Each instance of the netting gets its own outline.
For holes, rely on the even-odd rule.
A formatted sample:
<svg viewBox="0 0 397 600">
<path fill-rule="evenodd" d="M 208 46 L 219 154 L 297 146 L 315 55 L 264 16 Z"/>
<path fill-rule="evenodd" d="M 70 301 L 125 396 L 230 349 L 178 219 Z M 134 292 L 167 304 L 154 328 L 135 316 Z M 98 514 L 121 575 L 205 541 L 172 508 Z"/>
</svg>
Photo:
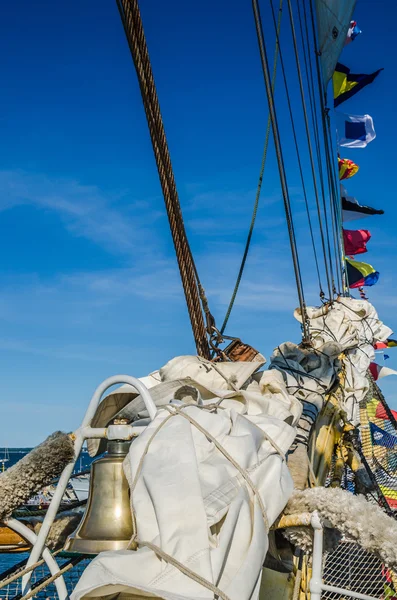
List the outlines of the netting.
<svg viewBox="0 0 397 600">
<path fill-rule="evenodd" d="M 324 555 L 323 572 L 323 583 L 361 594 L 367 595 L 377 600 L 392 600 L 397 598 L 393 582 L 394 574 L 383 565 L 377 556 L 365 550 L 355 543 L 342 540 L 334 550 Z M 345 600 L 346 596 L 333 592 L 323 591 L 321 600 Z"/>
<path fill-rule="evenodd" d="M 397 512 L 397 433 L 396 422 L 377 385 L 371 381 L 370 389 L 365 399 L 360 403 L 361 436 L 362 450 L 381 492 L 392 510 Z"/>
<path fill-rule="evenodd" d="M 63 575 L 69 596 L 71 594 L 86 567 L 90 563 L 91 559 L 83 558 Z M 22 597 L 21 581 L 20 577 L 0 590 L 0 600 L 18 600 Z M 46 579 L 50 577 L 50 573 L 46 564 L 44 564 L 34 569 L 31 580 L 32 590 Z M 40 600 L 58 600 L 55 584 L 51 583 L 32 597 Z M 56 558 L 61 569 L 69 560 L 68 558 Z M 25 567 L 22 565 L 20 571 Z"/>
</svg>

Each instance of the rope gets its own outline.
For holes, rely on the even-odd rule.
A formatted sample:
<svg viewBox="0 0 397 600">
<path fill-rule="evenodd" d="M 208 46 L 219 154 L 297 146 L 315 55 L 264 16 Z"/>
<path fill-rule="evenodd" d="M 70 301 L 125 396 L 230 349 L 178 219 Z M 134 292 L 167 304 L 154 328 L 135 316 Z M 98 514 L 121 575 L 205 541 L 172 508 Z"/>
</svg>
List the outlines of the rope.
<svg viewBox="0 0 397 600">
<path fill-rule="evenodd" d="M 206 358 L 210 358 L 210 353 L 200 301 L 199 287 L 201 287 L 184 226 L 181 210 L 162 118 L 141 18 L 137 0 L 116 0 L 135 67 L 147 120 L 160 181 L 162 189 L 169 222 L 192 328 L 198 354 Z"/>
<path fill-rule="evenodd" d="M 279 39 L 278 42 L 282 72 L 287 101 L 291 124 L 295 148 L 297 157 L 298 165 L 302 187 L 309 227 L 315 263 L 321 299 L 324 295 L 324 291 L 323 293 L 319 267 L 311 219 L 305 182 L 304 180 L 302 162 L 301 162 L 297 135 L 293 116 L 291 99 L 289 93 L 286 74 L 281 46 Z M 273 0 L 271 0 L 271 6 L 273 21 L 275 26 L 275 20 Z M 278 39 L 278 33 L 276 30 L 276 35 Z"/>
<path fill-rule="evenodd" d="M 300 568 L 296 573 L 295 578 L 293 593 L 293 597 L 292 600 L 299 600 L 300 593 L 301 591 L 302 571 Z"/>
<path fill-rule="evenodd" d="M 196 421 L 186 413 L 174 406 L 173 407 L 165 406 L 166 409 L 171 413 L 177 414 L 185 418 L 214 444 L 215 446 L 235 468 L 240 474 L 252 491 L 254 495 L 256 495 L 265 525 L 268 530 L 270 529 L 270 525 L 267 516 L 265 507 L 259 492 L 255 485 L 248 474 L 248 472 L 240 466 L 221 444 L 205 429 Z M 263 436 L 267 439 L 266 435 Z"/>
<path fill-rule="evenodd" d="M 265 83 L 274 140 L 281 185 L 284 204 L 290 244 L 295 277 L 302 319 L 303 341 L 308 344 L 310 339 L 309 333 L 303 287 L 293 223 L 289 193 L 286 178 L 284 161 L 281 146 L 280 137 L 274 103 L 274 98 L 271 83 L 266 48 L 264 38 L 262 22 L 259 9 L 258 0 L 252 0 L 255 23 L 260 55 Z"/>
<path fill-rule="evenodd" d="M 261 164 L 257 188 L 250 225 L 243 256 L 235 285 L 223 323 L 220 330 L 221 335 L 225 331 L 239 288 L 247 259 L 256 219 L 260 196 L 261 192 L 270 136 L 271 121 L 270 114 L 269 114 L 267 122 L 265 140 Z M 272 84 L 272 89 L 274 93 L 276 76 L 278 51 L 279 43 L 278 39 L 281 27 L 282 10 L 283 0 L 280 0 L 277 28 L 277 37 L 273 63 Z"/>
<path fill-rule="evenodd" d="M 329 291 L 329 298 L 332 299 L 332 291 L 330 275 L 327 258 L 326 249 L 319 200 L 319 192 L 317 182 L 310 131 L 305 98 L 303 82 L 298 49 L 293 14 L 291 0 L 288 0 L 288 5 L 295 59 L 298 77 L 301 100 L 303 109 L 304 120 L 309 153 L 310 162 L 313 182 L 317 209 L 320 233 L 323 252 L 326 275 Z M 320 180 L 323 202 L 325 204 L 324 193 L 324 188 L 322 178 L 321 153 L 318 153 L 320 172 Z"/>
<path fill-rule="evenodd" d="M 302 550 L 300 550 L 299 553 L 299 557 L 298 562 L 297 571 L 295 575 L 295 579 L 293 592 L 293 596 L 292 600 L 299 600 L 301 593 L 302 571 L 302 567 L 304 555 Z"/>
<path fill-rule="evenodd" d="M 178 415 L 188 420 L 190 424 L 197 428 L 206 438 L 212 442 L 215 446 L 235 468 L 240 474 L 257 499 L 266 529 L 269 530 L 270 526 L 266 512 L 266 508 L 260 495 L 259 491 L 246 470 L 242 468 L 220 443 L 204 428 L 196 421 L 182 410 L 174 406 L 167 406 L 163 406 L 170 414 L 156 427 L 146 444 L 141 457 L 133 480 L 130 486 L 130 496 L 132 501 L 133 493 L 142 471 L 144 460 L 149 450 L 151 444 L 154 438 L 168 421 L 173 417 Z M 132 536 L 127 549 L 135 549 L 138 547 L 147 547 L 165 561 L 173 566 L 194 581 L 213 592 L 215 596 L 225 600 L 230 600 L 228 596 L 217 587 L 207 580 L 188 568 L 173 557 L 151 542 L 145 541 L 141 541 L 137 539 L 137 528 L 133 508 L 131 503 L 132 512 L 133 530 Z M 285 460 L 285 455 L 276 443 L 261 429 L 256 425 L 264 437 Z M 20 600 L 28 600 L 27 596 Z"/>
<path fill-rule="evenodd" d="M 43 558 L 38 561 L 32 565 L 21 570 L 19 570 L 0 582 L 0 589 L 1 589 L 8 585 L 17 579 L 32 571 L 43 564 L 44 564 L 45 560 Z M 52 552 L 52 556 L 56 556 L 62 550 L 60 549 L 53 553 Z M 23 561 L 26 565 L 27 559 Z M 21 565 L 20 564 L 15 566 L 17 568 Z"/>
<path fill-rule="evenodd" d="M 329 135 L 330 137 L 329 125 L 327 122 L 328 109 L 326 109 L 325 93 L 322 84 L 321 70 L 319 60 L 320 53 L 317 50 L 316 23 L 315 21 L 313 1 L 310 0 L 310 12 L 313 38 L 316 49 L 316 58 L 315 62 L 316 66 L 317 83 L 320 101 L 321 118 L 325 148 L 326 161 L 326 165 L 329 178 L 334 181 L 333 188 L 334 203 L 338 201 L 339 195 L 336 196 L 337 184 L 339 180 L 336 173 L 335 167 L 332 167 L 333 162 L 330 152 Z M 328 231 L 327 212 L 325 209 L 325 199 L 324 202 L 324 208 L 326 223 L 328 245 L 330 262 L 331 270 L 332 266 L 331 254 Z M 343 254 L 340 257 L 340 264 L 345 267 Z M 304 4 L 306 30 L 307 28 L 307 24 L 306 9 Z M 343 241 L 338 246 L 339 253 L 343 247 Z M 340 224 L 340 238 L 343 240 L 342 233 L 342 229 Z"/>
<path fill-rule="evenodd" d="M 87 556 L 79 556 L 72 559 L 65 565 L 55 574 L 50 577 L 45 577 L 43 581 L 31 589 L 31 591 L 25 595 L 21 596 L 17 596 L 12 600 L 28 600 L 33 597 L 39 592 L 45 588 L 52 583 L 66 572 L 72 569 L 75 565 Z"/>
<path fill-rule="evenodd" d="M 320 169 L 320 178 L 322 191 L 324 197 L 324 183 L 322 172 L 322 162 L 320 146 L 320 139 L 316 113 L 316 99 L 314 89 L 314 79 L 312 66 L 311 62 L 308 58 L 310 45 L 305 3 L 302 3 L 303 7 L 305 23 L 305 35 L 304 35 L 301 12 L 300 3 L 297 3 L 300 34 L 301 38 L 306 77 L 308 83 L 310 108 L 317 158 Z M 340 271 L 340 264 L 338 260 L 337 255 L 340 244 L 334 241 L 335 249 L 336 271 L 340 279 L 339 285 L 342 286 L 342 279 Z M 332 270 L 332 260 L 330 250 L 328 231 L 328 225 L 327 212 L 325 206 L 325 202 L 323 196 L 323 202 L 326 224 L 330 266 Z M 337 293 L 334 282 L 333 274 L 331 271 L 332 283 L 332 289 L 333 293 Z M 326 154 L 327 168 L 329 173 L 328 163 L 329 164 L 327 149 Z M 329 198 L 334 197 L 334 192 Z M 335 238 L 338 239 L 338 234 Z"/>
<path fill-rule="evenodd" d="M 326 141 L 328 145 L 328 160 L 330 173 L 330 177 L 332 189 L 333 205 L 335 216 L 335 227 L 337 254 L 337 262 L 340 273 L 340 277 L 341 291 L 344 296 L 349 296 L 349 289 L 346 268 L 344 243 L 343 232 L 343 219 L 341 201 L 340 195 L 339 178 L 335 160 L 332 160 L 332 156 L 336 156 L 336 152 L 334 151 L 331 132 L 329 115 L 327 115 L 327 134 Z"/>
<path fill-rule="evenodd" d="M 223 373 L 216 365 L 216 363 L 201 360 L 200 362 L 204 363 L 206 365 L 207 369 L 211 369 L 213 370 L 224 379 L 224 380 L 235 392 L 239 391 L 238 387 L 236 386 L 234 382 Z"/>
<path fill-rule="evenodd" d="M 170 555 L 157 546 L 149 542 L 145 541 L 138 542 L 139 546 L 145 546 L 152 550 L 155 554 L 159 556 L 166 562 L 170 564 L 176 568 L 185 575 L 194 581 L 213 592 L 215 597 L 219 597 L 223 600 L 230 600 L 228 596 L 221 590 L 206 579 L 204 578 L 185 566 Z"/>
<path fill-rule="evenodd" d="M 137 543 L 136 537 L 137 535 L 137 529 L 135 515 L 132 504 L 132 496 L 141 473 L 143 466 L 144 460 L 149 450 L 151 444 L 154 438 L 162 428 L 170 419 L 174 415 L 169 415 L 164 419 L 154 431 L 147 442 L 139 462 L 135 475 L 134 479 L 131 484 L 130 489 L 131 506 L 132 522 L 132 535 L 131 540 L 128 546 L 128 550 L 133 547 L 134 543 Z"/>
</svg>

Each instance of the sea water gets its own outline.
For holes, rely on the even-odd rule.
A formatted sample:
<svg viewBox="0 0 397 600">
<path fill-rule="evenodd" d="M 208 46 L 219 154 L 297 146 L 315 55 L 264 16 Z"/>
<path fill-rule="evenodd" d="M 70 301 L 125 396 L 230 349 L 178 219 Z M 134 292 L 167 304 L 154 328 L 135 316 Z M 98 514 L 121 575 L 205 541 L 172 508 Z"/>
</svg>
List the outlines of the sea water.
<svg viewBox="0 0 397 600">
<path fill-rule="evenodd" d="M 8 448 L 6 449 L 0 448 L 0 473 L 1 471 L 3 458 L 9 457 L 8 461 L 4 463 L 5 465 L 5 470 L 11 467 L 32 450 L 32 448 Z M 86 450 L 84 449 L 81 454 L 76 464 L 75 471 L 76 473 L 88 469 L 92 460 L 89 456 Z"/>
<path fill-rule="evenodd" d="M 15 565 L 27 558 L 29 554 L 25 552 L 17 553 L 0 553 L 0 574 Z M 10 448 L 6 451 L 0 448 L 0 461 L 5 457 L 9 455 L 9 460 L 5 464 L 6 470 L 15 464 L 28 453 L 30 452 L 32 448 Z M 92 461 L 87 452 L 83 451 L 78 460 L 74 471 L 75 473 L 88 470 L 89 466 Z M 1 461 L 0 463 L 0 471 L 2 466 Z"/>
</svg>

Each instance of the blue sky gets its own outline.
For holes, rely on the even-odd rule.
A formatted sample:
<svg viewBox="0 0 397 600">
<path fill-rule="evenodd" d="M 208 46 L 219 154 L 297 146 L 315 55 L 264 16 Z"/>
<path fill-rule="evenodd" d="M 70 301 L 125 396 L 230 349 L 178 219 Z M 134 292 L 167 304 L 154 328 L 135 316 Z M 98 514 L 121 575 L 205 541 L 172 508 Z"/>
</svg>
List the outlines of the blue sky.
<svg viewBox="0 0 397 600">
<path fill-rule="evenodd" d="M 0 43 L 2 69 L 0 171 L 0 245 L 1 249 L 0 356 L 3 374 L 1 408 L 0 446 L 34 445 L 56 429 L 72 430 L 78 425 L 93 389 L 107 376 L 122 372 L 142 377 L 176 355 L 195 352 L 137 82 L 115 3 L 111 0 L 57 4 L 46 0 L 33 4 L 24 0 L 17 4 L 7 3 L 2 12 Z M 217 321 L 221 323 L 234 283 L 250 219 L 266 126 L 267 108 L 250 3 L 158 1 L 142 2 L 142 13 L 187 230 L 201 276 Z M 347 188 L 362 203 L 384 208 L 386 216 L 353 222 L 351 226 L 369 228 L 372 235 L 366 259 L 382 273 L 379 284 L 367 292 L 385 322 L 397 330 L 395 268 L 397 249 L 395 227 L 397 212 L 394 200 L 397 126 L 395 115 L 397 69 L 395 61 L 394 31 L 397 9 L 392 3 L 358 1 L 355 17 L 364 33 L 344 51 L 342 62 L 358 73 L 386 67 L 376 82 L 341 107 L 345 112 L 373 115 L 377 138 L 367 149 L 345 153 L 360 165 L 360 171 Z M 247 269 L 227 333 L 241 337 L 269 356 L 278 342 L 299 340 L 300 331 L 291 314 L 297 303 L 274 151 L 270 146 L 258 219 Z M 308 303 L 318 302 L 307 227 L 281 82 L 278 78 L 277 103 Z M 285 59 L 295 108 L 298 91 L 286 40 Z M 393 407 L 397 407 L 395 384 L 391 377 L 383 386 Z M 271 49 L 274 37 L 267 10 L 263 5 L 264 29 Z M 397 350 L 391 350 L 388 366 L 397 368 Z M 302 119 L 296 111 L 298 134 L 302 133 Z M 285 22 L 281 39 L 289 33 Z M 302 144 L 302 157 L 307 163 L 307 154 Z"/>
</svg>

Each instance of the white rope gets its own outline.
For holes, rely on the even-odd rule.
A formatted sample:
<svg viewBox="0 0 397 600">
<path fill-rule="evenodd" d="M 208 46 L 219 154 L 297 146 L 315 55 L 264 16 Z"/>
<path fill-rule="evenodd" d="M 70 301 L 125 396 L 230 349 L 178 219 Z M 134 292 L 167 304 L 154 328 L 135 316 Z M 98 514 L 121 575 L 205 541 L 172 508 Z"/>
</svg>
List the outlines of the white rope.
<svg viewBox="0 0 397 600">
<path fill-rule="evenodd" d="M 250 477 L 247 470 L 242 468 L 237 462 L 217 440 L 204 428 L 196 421 L 182 410 L 174 406 L 165 406 L 164 408 L 170 413 L 158 426 L 151 435 L 147 442 L 141 457 L 133 480 L 131 484 L 131 509 L 132 507 L 132 496 L 143 467 L 144 460 L 149 450 L 152 441 L 164 425 L 174 416 L 179 415 L 187 420 L 210 440 L 222 454 L 235 468 L 240 474 L 257 499 L 266 529 L 269 530 L 270 528 L 265 506 L 258 489 Z M 134 512 L 132 508 L 133 532 L 128 548 L 147 547 L 162 559 L 176 568 L 192 580 L 213 592 L 216 598 L 220 598 L 223 600 L 230 600 L 229 597 L 216 586 L 181 563 L 157 546 L 150 542 L 146 541 L 139 541 L 137 538 L 137 530 Z M 285 460 L 285 455 L 276 443 L 261 429 L 256 425 L 265 438 Z"/>
<path fill-rule="evenodd" d="M 214 593 L 215 597 L 219 597 L 223 600 L 230 600 L 229 597 L 216 586 L 204 578 L 188 568 L 157 546 L 149 542 L 145 541 L 138 542 L 138 546 L 145 546 L 152 550 L 155 554 L 159 556 L 168 563 L 176 568 L 191 579 L 205 587 Z"/>
</svg>

